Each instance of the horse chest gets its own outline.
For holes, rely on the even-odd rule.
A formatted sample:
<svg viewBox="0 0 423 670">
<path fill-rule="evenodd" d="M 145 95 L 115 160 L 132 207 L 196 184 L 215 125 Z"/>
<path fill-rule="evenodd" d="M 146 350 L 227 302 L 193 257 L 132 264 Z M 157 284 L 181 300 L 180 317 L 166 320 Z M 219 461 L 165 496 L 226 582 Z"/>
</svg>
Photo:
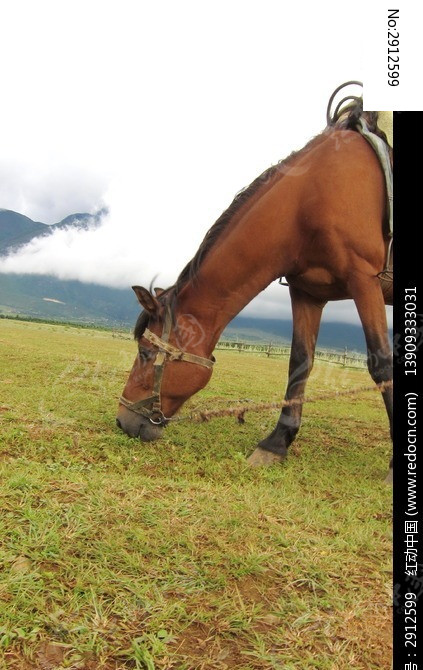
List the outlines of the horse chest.
<svg viewBox="0 0 423 670">
<path fill-rule="evenodd" d="M 319 268 L 311 268 L 300 274 L 293 276 L 287 276 L 287 280 L 290 285 L 294 287 L 302 290 L 319 300 L 338 300 L 348 297 L 346 290 L 345 285 L 334 277 L 327 269 L 318 267 Z"/>
</svg>

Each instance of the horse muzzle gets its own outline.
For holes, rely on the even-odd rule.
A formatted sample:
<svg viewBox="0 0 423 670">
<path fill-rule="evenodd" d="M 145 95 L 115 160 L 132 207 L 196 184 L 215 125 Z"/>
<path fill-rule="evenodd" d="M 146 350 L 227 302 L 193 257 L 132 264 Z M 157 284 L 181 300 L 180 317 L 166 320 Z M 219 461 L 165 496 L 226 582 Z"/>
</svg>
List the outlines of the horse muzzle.
<svg viewBox="0 0 423 670">
<path fill-rule="evenodd" d="M 139 439 L 144 442 L 148 442 L 158 440 L 162 436 L 163 426 L 154 424 L 143 416 L 130 411 L 124 407 L 120 407 L 118 413 L 116 420 L 116 424 L 120 428 L 130 437 Z"/>
</svg>

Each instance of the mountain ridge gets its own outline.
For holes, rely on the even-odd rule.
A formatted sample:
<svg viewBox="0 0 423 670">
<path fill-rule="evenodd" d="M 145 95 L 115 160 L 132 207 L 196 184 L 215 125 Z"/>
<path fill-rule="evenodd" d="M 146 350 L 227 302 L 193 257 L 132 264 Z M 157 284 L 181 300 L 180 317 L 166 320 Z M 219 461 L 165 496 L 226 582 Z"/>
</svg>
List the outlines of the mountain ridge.
<svg viewBox="0 0 423 670">
<path fill-rule="evenodd" d="M 0 274 L 0 313 L 7 316 L 21 315 L 34 318 L 95 325 L 114 328 L 132 329 L 140 312 L 139 304 L 131 289 L 120 289 L 91 284 L 85 284 L 76 280 L 62 280 L 46 275 L 26 275 Z M 226 339 L 255 342 L 272 342 L 276 344 L 287 344 L 291 342 L 292 320 L 255 318 L 239 315 L 228 324 L 223 334 Z M 317 345 L 322 348 L 341 350 L 345 348 L 362 352 L 366 350 L 363 332 L 360 326 L 338 322 L 322 322 Z"/>
<path fill-rule="evenodd" d="M 0 256 L 8 254 L 37 238 L 50 234 L 56 230 L 68 227 L 73 227 L 79 229 L 85 229 L 89 227 L 99 225 L 103 215 L 107 213 L 107 209 L 104 208 L 93 214 L 85 213 L 76 213 L 68 216 L 56 223 L 48 224 L 33 220 L 29 217 L 9 209 L 0 208 Z"/>
</svg>

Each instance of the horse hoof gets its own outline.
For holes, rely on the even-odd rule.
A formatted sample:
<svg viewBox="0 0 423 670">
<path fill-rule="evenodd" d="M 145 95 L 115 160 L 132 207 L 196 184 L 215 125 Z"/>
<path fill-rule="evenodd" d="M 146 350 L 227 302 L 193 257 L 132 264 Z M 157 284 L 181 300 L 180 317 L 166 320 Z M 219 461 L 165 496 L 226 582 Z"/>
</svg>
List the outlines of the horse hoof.
<svg viewBox="0 0 423 670">
<path fill-rule="evenodd" d="M 247 463 L 252 467 L 270 466 L 271 465 L 282 462 L 285 458 L 281 455 L 257 447 L 247 460 Z"/>
<path fill-rule="evenodd" d="M 385 483 L 389 485 L 393 485 L 393 470 L 391 467 L 384 481 L 384 483 Z"/>
</svg>

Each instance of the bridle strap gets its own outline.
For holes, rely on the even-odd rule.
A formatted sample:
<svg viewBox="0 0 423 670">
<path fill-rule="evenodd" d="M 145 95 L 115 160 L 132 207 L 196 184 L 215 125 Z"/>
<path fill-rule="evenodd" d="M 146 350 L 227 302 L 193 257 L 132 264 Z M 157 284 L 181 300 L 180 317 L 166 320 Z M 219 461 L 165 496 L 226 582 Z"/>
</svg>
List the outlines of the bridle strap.
<svg viewBox="0 0 423 670">
<path fill-rule="evenodd" d="M 166 306 L 166 307 L 162 333 L 162 338 L 164 342 L 168 342 L 170 335 L 172 324 L 172 313 L 169 305 Z"/>
<path fill-rule="evenodd" d="M 146 407 L 146 405 L 154 403 L 159 400 L 159 396 L 154 395 L 137 402 L 132 402 L 128 400 L 122 395 L 119 400 L 121 404 L 122 404 L 129 409 L 135 412 L 143 415 L 149 417 L 150 411 Z"/>
<path fill-rule="evenodd" d="M 205 358 L 183 351 L 172 345 L 164 339 L 157 336 L 148 329 L 144 331 L 143 337 L 159 349 L 159 350 L 169 355 L 167 357 L 169 361 L 179 360 L 196 364 L 212 369 L 214 363 L 211 359 Z"/>
</svg>

